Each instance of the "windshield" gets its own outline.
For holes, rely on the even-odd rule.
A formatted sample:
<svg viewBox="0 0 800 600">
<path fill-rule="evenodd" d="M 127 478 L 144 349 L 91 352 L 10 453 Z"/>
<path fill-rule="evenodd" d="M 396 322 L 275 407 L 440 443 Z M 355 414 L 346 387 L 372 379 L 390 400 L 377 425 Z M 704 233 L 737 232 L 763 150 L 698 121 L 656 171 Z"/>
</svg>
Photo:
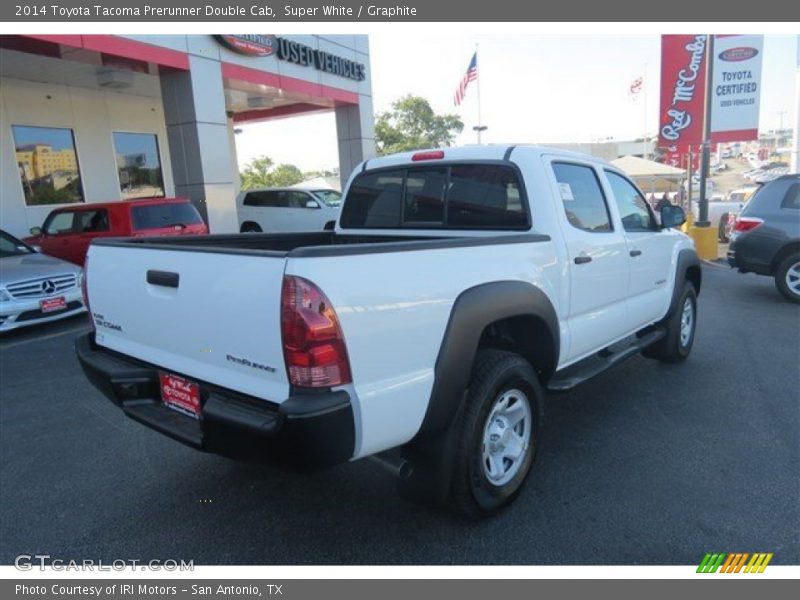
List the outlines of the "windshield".
<svg viewBox="0 0 800 600">
<path fill-rule="evenodd" d="M 318 198 L 324 202 L 328 206 L 333 207 L 337 207 L 341 205 L 342 199 L 342 194 L 334 190 L 314 190 L 312 193 Z"/>
<path fill-rule="evenodd" d="M 0 231 L 0 258 L 5 258 L 29 254 L 33 253 L 33 250 L 31 249 L 21 241 L 7 233 L 3 231 Z"/>
</svg>

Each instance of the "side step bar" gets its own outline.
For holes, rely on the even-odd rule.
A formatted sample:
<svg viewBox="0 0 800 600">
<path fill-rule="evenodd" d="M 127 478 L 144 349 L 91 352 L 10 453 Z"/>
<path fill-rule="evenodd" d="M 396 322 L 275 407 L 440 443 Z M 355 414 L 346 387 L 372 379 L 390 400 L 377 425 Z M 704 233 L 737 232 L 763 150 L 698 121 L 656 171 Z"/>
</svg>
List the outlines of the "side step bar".
<svg viewBox="0 0 800 600">
<path fill-rule="evenodd" d="M 593 357 L 588 358 L 555 374 L 548 384 L 547 389 L 552 392 L 565 392 L 575 387 L 589 379 L 619 364 L 623 361 L 637 354 L 647 347 L 661 339 L 666 333 L 664 329 L 656 329 L 646 334 L 627 345 L 615 351 L 604 350 Z"/>
</svg>

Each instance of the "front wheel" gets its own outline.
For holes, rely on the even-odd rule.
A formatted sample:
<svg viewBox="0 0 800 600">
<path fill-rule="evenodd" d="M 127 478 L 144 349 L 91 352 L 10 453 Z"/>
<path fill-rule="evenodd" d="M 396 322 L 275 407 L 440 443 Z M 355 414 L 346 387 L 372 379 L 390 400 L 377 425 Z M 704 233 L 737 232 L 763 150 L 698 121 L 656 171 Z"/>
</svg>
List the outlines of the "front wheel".
<svg viewBox="0 0 800 600">
<path fill-rule="evenodd" d="M 800 303 L 800 253 L 794 253 L 783 260 L 779 265 L 776 271 L 775 278 L 776 287 L 784 297 L 793 302 Z"/>
<path fill-rule="evenodd" d="M 642 352 L 644 356 L 665 362 L 674 363 L 682 362 L 689 356 L 694 342 L 697 319 L 697 298 L 696 291 L 692 283 L 688 281 L 684 281 L 675 312 L 663 323 L 666 330 L 664 337 Z"/>
<path fill-rule="evenodd" d="M 520 492 L 536 456 L 543 413 L 543 394 L 535 372 L 529 363 L 517 354 L 498 350 L 482 350 L 477 355 L 470 381 L 466 400 L 458 416 L 458 448 L 450 498 L 452 507 L 469 517 L 483 517 L 491 515 L 512 502 Z"/>
</svg>

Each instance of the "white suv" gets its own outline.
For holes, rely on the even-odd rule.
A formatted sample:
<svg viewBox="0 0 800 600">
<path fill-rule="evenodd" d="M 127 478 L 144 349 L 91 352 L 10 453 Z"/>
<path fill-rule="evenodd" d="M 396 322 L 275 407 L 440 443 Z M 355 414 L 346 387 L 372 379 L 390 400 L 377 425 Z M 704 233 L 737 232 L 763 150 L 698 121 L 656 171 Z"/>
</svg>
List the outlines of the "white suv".
<svg viewBox="0 0 800 600">
<path fill-rule="evenodd" d="M 338 217 L 341 203 L 341 194 L 335 190 L 325 189 L 287 188 L 262 188 L 239 192 L 237 199 L 237 210 L 240 227 L 242 233 L 265 232 L 275 233 L 332 230 Z"/>
</svg>

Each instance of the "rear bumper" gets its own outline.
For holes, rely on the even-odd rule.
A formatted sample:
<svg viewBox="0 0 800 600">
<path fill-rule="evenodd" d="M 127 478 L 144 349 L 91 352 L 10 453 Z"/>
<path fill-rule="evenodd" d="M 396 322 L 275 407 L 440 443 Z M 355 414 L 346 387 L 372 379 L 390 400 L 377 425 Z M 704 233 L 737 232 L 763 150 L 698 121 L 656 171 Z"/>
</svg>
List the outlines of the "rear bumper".
<svg viewBox="0 0 800 600">
<path fill-rule="evenodd" d="M 280 405 L 199 381 L 202 409 L 200 419 L 194 419 L 166 407 L 160 399 L 159 368 L 98 346 L 94 342 L 93 333 L 77 338 L 76 352 L 83 370 L 90 382 L 130 417 L 174 439 L 198 449 L 236 458 L 252 460 L 270 460 L 278 458 L 297 463 L 326 465 L 348 461 L 354 453 L 355 429 L 352 407 L 348 393 L 343 390 L 294 394 Z"/>
<path fill-rule="evenodd" d="M 730 267 L 737 269 L 742 272 L 750 272 L 762 275 L 772 275 L 771 270 L 771 265 L 751 260 L 748 256 L 737 250 L 736 244 L 731 244 L 727 252 L 727 261 Z"/>
</svg>

